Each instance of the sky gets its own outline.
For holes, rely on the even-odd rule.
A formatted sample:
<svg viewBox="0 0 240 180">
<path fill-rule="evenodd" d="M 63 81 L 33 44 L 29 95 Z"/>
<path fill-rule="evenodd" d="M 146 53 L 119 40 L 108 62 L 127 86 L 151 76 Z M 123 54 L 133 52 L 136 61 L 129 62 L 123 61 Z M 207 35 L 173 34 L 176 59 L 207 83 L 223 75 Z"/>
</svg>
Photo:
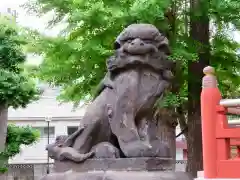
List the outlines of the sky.
<svg viewBox="0 0 240 180">
<path fill-rule="evenodd" d="M 33 29 L 37 30 L 42 33 L 49 36 L 57 36 L 57 35 L 61 29 L 61 27 L 57 27 L 53 29 L 48 29 L 47 26 L 47 22 L 52 18 L 51 14 L 48 14 L 43 17 L 39 18 L 39 17 L 33 15 L 29 15 L 24 8 L 23 8 L 20 6 L 28 1 L 29 0 L 0 0 L 0 12 L 3 13 L 7 13 L 7 9 L 10 8 L 12 9 L 10 10 L 16 10 L 17 14 L 17 23 L 18 23 L 22 26 L 28 27 Z M 37 65 L 41 63 L 43 59 L 42 57 L 31 54 L 27 54 L 27 64 L 32 64 Z"/>
<path fill-rule="evenodd" d="M 54 36 L 58 33 L 54 30 L 51 30 L 46 28 L 47 22 L 51 17 L 52 16 L 46 16 L 42 18 L 36 17 L 37 16 L 27 14 L 26 10 L 19 6 L 27 2 L 27 0 L 0 0 L 0 12 L 7 12 L 7 8 L 11 8 L 12 10 L 16 10 L 18 14 L 17 21 L 20 25 L 33 28 L 34 29 L 36 29 L 45 34 L 47 34 L 50 36 Z"/>
<path fill-rule="evenodd" d="M 21 25 L 33 28 L 33 29 L 37 29 L 41 32 L 48 35 L 49 36 L 56 36 L 59 31 L 55 29 L 59 29 L 61 27 L 54 29 L 46 29 L 47 21 L 52 18 L 51 17 L 50 13 L 49 15 L 42 18 L 36 17 L 37 16 L 27 14 L 26 10 L 19 6 L 27 2 L 29 0 L 0 0 L 0 12 L 6 12 L 8 7 L 9 8 L 10 8 L 17 11 L 18 15 L 18 21 Z M 240 41 L 240 33 L 238 32 L 233 32 L 233 37 L 234 37 Z"/>
</svg>

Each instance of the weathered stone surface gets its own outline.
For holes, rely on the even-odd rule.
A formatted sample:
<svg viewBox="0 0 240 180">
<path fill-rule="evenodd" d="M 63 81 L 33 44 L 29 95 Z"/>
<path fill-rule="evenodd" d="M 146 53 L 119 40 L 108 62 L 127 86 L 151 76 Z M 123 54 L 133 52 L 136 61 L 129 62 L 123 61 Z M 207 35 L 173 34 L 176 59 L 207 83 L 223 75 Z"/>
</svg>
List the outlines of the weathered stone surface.
<svg viewBox="0 0 240 180">
<path fill-rule="evenodd" d="M 54 160 L 69 160 L 78 163 L 90 158 L 99 157 L 105 158 L 111 156 L 116 158 L 153 157 L 170 157 L 170 153 L 168 144 L 161 142 L 150 124 L 153 118 L 153 108 L 157 100 L 162 97 L 164 92 L 171 84 L 173 63 L 168 60 L 169 50 L 167 38 L 162 35 L 156 27 L 150 24 L 132 24 L 123 30 L 118 37 L 115 43 L 115 53 L 107 61 L 107 74 L 103 80 L 98 95 L 88 107 L 81 121 L 79 129 L 71 135 L 62 143 L 55 143 L 46 147 Z"/>
<path fill-rule="evenodd" d="M 101 171 L 91 171 L 83 173 L 70 172 L 62 173 L 51 174 L 44 177 L 40 180 L 194 180 L 191 176 L 186 173 L 182 172 L 149 172 L 145 171 L 137 172 L 131 171 L 133 172 L 123 171 L 105 171 L 107 172 Z"/>
<path fill-rule="evenodd" d="M 174 161 L 166 158 L 170 156 L 169 146 L 158 138 L 154 127 L 152 121 L 154 113 L 154 106 L 157 100 L 161 99 L 166 89 L 170 86 L 173 75 L 171 71 L 174 65 L 167 57 L 170 53 L 167 38 L 162 35 L 155 26 L 148 24 L 132 24 L 123 30 L 117 38 L 115 42 L 115 53 L 107 61 L 107 74 L 100 84 L 97 96 L 94 100 L 88 107 L 84 116 L 82 119 L 78 130 L 68 137 L 62 142 L 57 141 L 47 147 L 51 158 L 55 159 L 55 167 L 56 174 L 51 174 L 46 176 L 41 180 L 130 180 L 188 180 L 192 179 L 186 173 L 180 172 L 171 172 Z"/>
<path fill-rule="evenodd" d="M 54 168 L 55 172 L 64 172 L 70 170 L 77 172 L 97 171 L 101 170 L 102 171 L 112 170 L 113 171 L 167 171 L 172 170 L 172 165 L 174 162 L 169 158 L 152 158 L 143 157 L 139 158 L 125 158 L 97 159 L 89 159 L 87 160 L 83 163 L 76 163 L 69 161 L 55 161 L 55 166 Z"/>
</svg>

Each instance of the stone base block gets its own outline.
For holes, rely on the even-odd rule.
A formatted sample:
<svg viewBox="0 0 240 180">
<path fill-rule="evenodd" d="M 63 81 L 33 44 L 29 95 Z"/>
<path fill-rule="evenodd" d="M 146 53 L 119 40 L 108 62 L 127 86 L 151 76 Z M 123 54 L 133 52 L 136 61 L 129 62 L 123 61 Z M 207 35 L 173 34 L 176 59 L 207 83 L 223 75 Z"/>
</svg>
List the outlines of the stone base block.
<svg viewBox="0 0 240 180">
<path fill-rule="evenodd" d="M 188 173 L 180 172 L 166 172 L 168 171 L 162 172 L 154 171 L 150 172 L 146 171 L 92 171 L 79 173 L 79 172 L 68 171 L 64 173 L 60 173 L 50 174 L 42 178 L 41 180 L 192 180 L 194 179 L 187 174 Z"/>
<path fill-rule="evenodd" d="M 109 170 L 116 171 L 169 171 L 173 170 L 173 166 L 175 162 L 173 162 L 171 158 L 151 158 L 143 157 L 141 158 L 130 158 L 98 159 L 89 159 L 84 162 L 79 164 L 71 162 L 62 161 L 55 161 L 54 166 L 54 171 L 57 172 L 64 172 L 70 170 L 74 171 L 75 172 L 98 171 L 105 171 Z"/>
</svg>

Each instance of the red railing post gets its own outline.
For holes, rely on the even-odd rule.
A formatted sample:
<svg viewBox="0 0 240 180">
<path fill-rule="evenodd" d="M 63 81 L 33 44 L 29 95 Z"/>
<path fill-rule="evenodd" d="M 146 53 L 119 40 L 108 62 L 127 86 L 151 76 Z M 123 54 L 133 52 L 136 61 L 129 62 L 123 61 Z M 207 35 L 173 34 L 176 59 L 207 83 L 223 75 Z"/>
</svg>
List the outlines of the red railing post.
<svg viewBox="0 0 240 180">
<path fill-rule="evenodd" d="M 202 127 L 202 131 L 203 153 L 203 159 L 204 177 L 207 178 L 216 178 L 217 174 L 217 147 L 216 132 L 217 110 L 217 104 L 218 106 L 221 99 L 221 94 L 217 86 L 217 81 L 215 75 L 214 68 L 207 66 L 203 71 L 205 75 L 203 78 L 202 82 L 201 103 L 201 109 Z"/>
</svg>

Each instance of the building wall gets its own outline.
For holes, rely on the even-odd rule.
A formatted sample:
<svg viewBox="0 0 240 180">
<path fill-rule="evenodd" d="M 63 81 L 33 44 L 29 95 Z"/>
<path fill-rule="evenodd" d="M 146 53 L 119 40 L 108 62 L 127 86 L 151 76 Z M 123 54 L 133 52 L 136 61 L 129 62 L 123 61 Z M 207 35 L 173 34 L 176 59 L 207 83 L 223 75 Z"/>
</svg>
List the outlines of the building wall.
<svg viewBox="0 0 240 180">
<path fill-rule="evenodd" d="M 185 159 L 184 156 L 184 148 L 182 147 L 176 146 L 176 160 L 181 160 Z M 185 142 L 185 138 L 184 135 L 180 135 L 177 139 L 176 137 L 176 141 L 183 142 Z M 176 135 L 178 135 L 181 131 L 180 126 L 177 126 L 176 129 Z"/>
<path fill-rule="evenodd" d="M 47 135 L 43 136 L 43 134 L 38 141 L 39 142 L 37 142 L 31 146 L 22 146 L 21 149 L 21 153 L 15 156 L 13 159 L 9 160 L 9 163 L 16 164 L 20 164 L 27 163 L 25 164 L 32 163 L 47 163 L 47 152 L 45 148 L 48 142 Z M 51 121 L 50 123 L 50 127 L 54 127 L 55 128 L 55 132 L 53 136 L 50 136 L 50 143 L 54 142 L 57 135 L 67 135 L 67 127 L 69 126 L 78 127 L 79 123 L 79 120 L 63 120 L 59 121 Z M 19 126 L 25 126 L 29 125 L 33 127 L 47 127 L 47 122 L 45 121 L 32 121 L 26 120 L 28 121 L 12 121 L 8 122 Z M 52 158 L 51 160 L 50 158 L 50 162 L 53 162 Z"/>
<path fill-rule="evenodd" d="M 179 148 L 177 148 L 176 151 L 176 160 L 183 160 L 184 159 L 183 156 L 183 149 Z"/>
</svg>

